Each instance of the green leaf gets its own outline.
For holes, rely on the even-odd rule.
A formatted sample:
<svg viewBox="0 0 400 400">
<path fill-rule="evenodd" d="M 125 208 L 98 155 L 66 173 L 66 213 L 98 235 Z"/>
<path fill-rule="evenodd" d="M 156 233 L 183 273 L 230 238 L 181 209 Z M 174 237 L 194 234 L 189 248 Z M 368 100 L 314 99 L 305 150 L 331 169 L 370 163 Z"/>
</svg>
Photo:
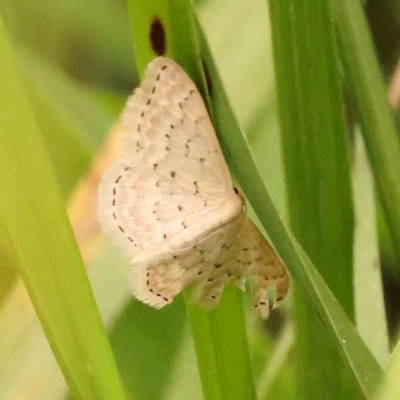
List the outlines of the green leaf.
<svg viewBox="0 0 400 400">
<path fill-rule="evenodd" d="M 389 344 L 381 272 L 379 265 L 379 256 L 375 210 L 374 186 L 364 145 L 358 132 L 356 132 L 355 140 L 354 167 L 354 196 L 356 204 L 355 257 L 355 266 L 354 277 L 356 316 L 357 326 L 361 336 L 382 367 L 385 366 L 389 357 Z"/>
<path fill-rule="evenodd" d="M 360 337 L 351 321 L 329 289 L 307 256 L 284 225 L 274 205 L 253 161 L 245 140 L 235 119 L 223 89 L 222 84 L 203 35 L 200 35 L 201 47 L 208 69 L 213 89 L 212 104 L 216 114 L 215 122 L 220 141 L 226 158 L 234 174 L 274 245 L 301 289 L 308 295 L 313 306 L 319 314 L 331 335 L 332 339 L 351 368 L 350 370 L 357 380 L 360 390 L 364 393 L 366 398 L 371 398 L 376 381 L 381 375 L 381 370 L 378 364 Z"/>
<path fill-rule="evenodd" d="M 291 358 L 294 342 L 294 328 L 292 323 L 287 323 L 277 340 L 274 350 L 265 366 L 264 370 L 262 373 L 258 389 L 259 398 L 265 400 L 279 396 L 285 398 L 285 400 L 291 398 L 297 398 L 294 383 L 290 378 L 294 378 L 295 365 L 291 362 Z M 289 376 L 288 372 L 292 372 Z"/>
<path fill-rule="evenodd" d="M 360 1 L 336 0 L 332 2 L 336 17 L 342 54 L 345 67 L 344 71 L 351 88 L 351 93 L 355 100 L 362 128 L 362 132 L 374 177 L 379 202 L 382 207 L 397 259 L 400 259 L 400 202 L 400 143 L 394 117 L 387 100 L 387 93 L 383 78 L 374 49 L 373 43 Z"/>
<path fill-rule="evenodd" d="M 186 320 L 182 298 L 178 297 L 171 306 L 159 311 L 151 308 L 133 299 L 128 302 L 115 322 L 110 334 L 110 339 L 120 370 L 121 375 L 127 391 L 133 394 L 133 397 L 142 400 L 161 399 L 171 377 L 171 370 L 174 364 L 174 359 L 181 343 Z"/>
<path fill-rule="evenodd" d="M 350 318 L 354 318 L 353 271 L 353 214 L 343 100 L 333 22 L 329 2 L 318 0 L 310 2 L 299 2 L 291 0 L 269 0 L 280 118 L 290 224 L 293 232 Z M 297 384 L 298 397 L 306 399 L 315 398 L 325 391 L 326 399 L 357 398 L 355 381 L 351 381 L 342 361 L 317 313 L 310 306 L 309 302 L 295 291 L 296 351 L 298 365 Z M 322 363 L 321 354 L 325 355 Z M 309 368 L 310 364 L 318 367 Z"/>
<path fill-rule="evenodd" d="M 89 399 L 126 399 L 121 385 L 114 358 L 101 321 L 68 219 L 60 192 L 55 181 L 50 161 L 37 127 L 32 110 L 17 72 L 9 44 L 2 24 L 0 21 L 0 55 L 2 62 L 1 84 L 3 92 L 8 95 L 0 97 L 0 167 L 1 174 L 0 185 L 0 228 L 3 236 L 7 236 L 17 263 L 51 346 L 72 392 L 76 398 Z"/>
<path fill-rule="evenodd" d="M 398 343 L 395 348 L 393 352 L 391 357 L 390 362 L 386 371 L 386 376 L 382 386 L 377 396 L 376 395 L 376 400 L 395 400 L 399 399 L 400 395 L 400 384 L 399 380 L 400 368 L 400 344 Z"/>
</svg>

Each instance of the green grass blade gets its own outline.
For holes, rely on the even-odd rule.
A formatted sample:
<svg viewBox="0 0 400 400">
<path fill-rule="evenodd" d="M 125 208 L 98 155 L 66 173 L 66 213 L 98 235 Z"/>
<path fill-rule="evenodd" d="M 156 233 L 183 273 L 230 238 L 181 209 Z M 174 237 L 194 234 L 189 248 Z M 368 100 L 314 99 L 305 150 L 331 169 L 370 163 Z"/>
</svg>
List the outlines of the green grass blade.
<svg viewBox="0 0 400 400">
<path fill-rule="evenodd" d="M 1 85 L 4 95 L 0 99 L 1 118 L 0 123 L 0 161 L 1 165 L 0 194 L 0 229 L 9 239 L 16 260 L 51 346 L 72 392 L 77 399 L 125 399 L 114 359 L 102 324 L 65 210 L 62 198 L 54 178 L 50 162 L 36 124 L 32 111 L 16 68 L 3 26 L 0 21 L 0 57 L 2 61 Z"/>
<path fill-rule="evenodd" d="M 355 141 L 354 164 L 354 196 L 356 203 L 355 256 L 354 277 L 356 316 L 357 327 L 361 335 L 381 366 L 385 366 L 389 357 L 389 344 L 381 272 L 379 265 L 379 256 L 375 209 L 374 185 L 364 145 L 358 132 L 356 132 Z"/>
<path fill-rule="evenodd" d="M 89 138 L 88 131 L 97 133 L 102 130 L 106 131 L 111 125 L 111 119 L 104 118 L 102 113 L 88 101 L 85 95 L 74 85 L 72 80 L 55 68 L 43 63 L 37 62 L 32 53 L 25 53 L 19 52 L 18 62 L 35 115 L 54 169 L 58 184 L 65 198 L 71 193 L 77 181 L 88 169 L 94 153 L 95 145 L 94 141 Z M 84 123 L 83 118 L 90 120 L 93 124 Z M 81 111 L 80 116 L 72 107 L 76 107 Z M 42 85 L 45 80 L 47 85 Z M 74 154 L 73 159 L 70 154 Z"/>
<path fill-rule="evenodd" d="M 338 69 L 339 65 L 334 38 L 334 31 L 330 9 L 323 0 L 316 0 L 308 5 L 290 0 L 269 0 L 276 71 L 283 150 L 287 185 L 290 219 L 294 234 L 307 252 L 337 298 L 350 317 L 354 317 L 354 304 L 352 286 L 352 262 L 353 226 L 354 222 L 346 132 L 343 100 Z"/>
<path fill-rule="evenodd" d="M 293 363 L 289 362 L 289 356 L 291 356 L 294 345 L 294 328 L 292 323 L 287 323 L 277 340 L 274 350 L 270 356 L 270 358 L 266 364 L 261 376 L 258 388 L 259 399 L 265 400 L 269 399 L 270 392 L 273 392 L 274 386 L 279 377 L 283 377 L 287 370 L 283 371 L 284 368 L 290 368 L 294 369 Z M 295 389 L 294 385 L 285 385 L 289 392 L 295 394 Z M 290 396 L 287 392 L 285 399 Z M 282 382 L 280 386 L 284 386 Z"/>
<path fill-rule="evenodd" d="M 400 398 L 400 382 L 399 378 L 400 374 L 400 344 L 398 343 L 395 348 L 392 354 L 386 373 L 385 379 L 381 388 L 377 396 L 376 395 L 376 400 L 396 400 Z"/>
<path fill-rule="evenodd" d="M 374 177 L 379 201 L 383 208 L 386 223 L 388 226 L 398 260 L 400 256 L 400 206 L 400 144 L 394 117 L 388 103 L 385 85 L 376 57 L 372 40 L 360 1 L 336 0 L 332 2 L 335 11 L 346 76 L 356 103 L 362 127 L 362 131 Z"/>
<path fill-rule="evenodd" d="M 302 3 L 290 0 L 269 0 L 280 118 L 290 224 L 295 235 L 350 318 L 354 319 L 353 282 L 353 212 L 351 195 L 350 176 L 343 101 L 340 81 L 332 15 L 328 3 L 323 0 Z M 325 328 L 317 313 L 310 306 L 309 301 L 295 292 L 296 348 L 297 362 L 297 394 L 302 399 L 316 398 L 325 391 L 326 399 L 359 398 L 354 383 L 344 371 L 344 365 Z M 309 368 L 310 362 L 316 368 Z M 325 355 L 322 362 L 321 354 Z"/>
<path fill-rule="evenodd" d="M 198 307 L 191 304 L 190 295 L 186 294 L 187 309 L 192 329 L 204 395 L 207 400 L 238 399 L 255 399 L 255 389 L 253 381 L 242 308 L 241 293 L 237 290 L 228 288 L 224 293 L 220 302 L 214 311 L 208 313 Z M 156 17 L 161 21 L 165 29 L 166 37 L 166 55 L 173 58 L 182 65 L 192 78 L 205 98 L 207 98 L 207 92 L 192 20 L 192 9 L 189 1 L 183 0 L 144 2 L 129 0 L 128 4 L 131 16 L 134 42 L 138 70 L 142 75 L 148 62 L 156 56 L 149 41 L 150 26 Z"/>
<path fill-rule="evenodd" d="M 329 289 L 307 256 L 284 225 L 274 205 L 254 163 L 246 142 L 235 119 L 203 35 L 201 35 L 201 46 L 211 79 L 213 90 L 212 102 L 216 117 L 215 122 L 220 141 L 226 158 L 241 187 L 246 195 L 274 245 L 300 287 L 309 297 L 313 306 L 320 315 L 332 337 L 333 341 L 338 347 L 351 368 L 351 372 L 356 378 L 360 389 L 369 400 L 371 398 L 376 381 L 381 375 L 382 370 L 360 337 L 351 321 Z"/>
<path fill-rule="evenodd" d="M 165 391 L 168 387 L 176 357 L 183 339 L 184 330 L 187 323 L 183 301 L 177 298 L 171 306 L 159 311 L 152 309 L 135 299 L 130 300 L 116 320 L 110 332 L 110 340 L 126 390 L 134 399 L 147 400 L 162 399 Z M 108 263 L 108 270 L 112 264 Z"/>
</svg>

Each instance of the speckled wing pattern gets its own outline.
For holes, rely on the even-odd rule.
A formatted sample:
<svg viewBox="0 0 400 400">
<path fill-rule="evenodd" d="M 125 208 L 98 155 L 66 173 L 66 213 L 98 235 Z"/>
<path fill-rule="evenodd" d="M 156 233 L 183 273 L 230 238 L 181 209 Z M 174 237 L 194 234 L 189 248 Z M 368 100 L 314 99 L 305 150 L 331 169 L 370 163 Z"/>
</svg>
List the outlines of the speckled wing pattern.
<svg viewBox="0 0 400 400">
<path fill-rule="evenodd" d="M 278 305 L 288 293 L 289 281 L 286 267 L 244 212 L 243 199 L 234 188 L 216 136 L 202 98 L 194 84 L 180 66 L 170 59 L 158 57 L 149 64 L 144 81 L 128 101 L 121 122 L 123 137 L 119 157 L 104 174 L 99 189 L 98 217 L 102 227 L 123 251 L 134 265 L 132 271 L 132 291 L 138 299 L 156 308 L 161 308 L 172 301 L 175 296 L 189 285 L 193 288 L 194 299 L 211 309 L 218 301 L 225 283 L 233 283 L 242 288 L 245 280 L 253 277 L 255 281 L 254 306 L 259 309 L 263 317 L 268 316 L 269 308 L 266 287 L 272 283 L 276 283 L 274 307 Z"/>
</svg>

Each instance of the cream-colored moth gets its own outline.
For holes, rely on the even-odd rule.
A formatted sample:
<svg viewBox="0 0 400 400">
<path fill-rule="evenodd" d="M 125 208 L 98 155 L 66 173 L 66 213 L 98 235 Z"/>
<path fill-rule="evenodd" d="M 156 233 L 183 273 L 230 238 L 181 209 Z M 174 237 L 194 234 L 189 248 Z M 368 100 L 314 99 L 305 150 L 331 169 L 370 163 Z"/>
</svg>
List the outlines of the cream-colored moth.
<svg viewBox="0 0 400 400">
<path fill-rule="evenodd" d="M 99 220 L 103 229 L 122 249 L 133 265 L 132 272 L 132 291 L 139 300 L 156 308 L 161 308 L 172 302 L 175 296 L 188 286 L 193 287 L 194 299 L 209 309 L 216 305 L 226 284 L 232 283 L 244 290 L 244 281 L 250 278 L 254 281 L 254 306 L 264 318 L 270 314 L 266 286 L 276 284 L 274 307 L 278 306 L 287 295 L 289 288 L 289 276 L 284 264 L 245 213 L 244 199 L 233 186 L 228 169 L 202 98 L 195 85 L 182 68 L 169 58 L 159 57 L 149 63 L 144 81 L 128 101 L 122 119 L 123 138 L 119 157 L 104 174 L 99 190 Z"/>
</svg>

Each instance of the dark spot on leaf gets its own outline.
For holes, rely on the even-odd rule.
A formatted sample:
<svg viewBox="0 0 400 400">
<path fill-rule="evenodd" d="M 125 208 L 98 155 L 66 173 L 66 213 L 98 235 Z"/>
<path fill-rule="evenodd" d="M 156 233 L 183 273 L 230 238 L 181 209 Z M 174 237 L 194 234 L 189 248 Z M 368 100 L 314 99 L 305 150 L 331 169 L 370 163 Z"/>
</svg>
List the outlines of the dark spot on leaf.
<svg viewBox="0 0 400 400">
<path fill-rule="evenodd" d="M 213 88 L 211 76 L 205 62 L 204 63 L 204 59 L 202 63 L 204 71 L 207 85 L 209 94 L 212 98 L 213 92 Z"/>
<path fill-rule="evenodd" d="M 151 25 L 149 34 L 151 46 L 154 52 L 159 56 L 165 55 L 166 51 L 166 38 L 165 29 L 163 24 L 158 16 L 154 16 Z"/>
</svg>

